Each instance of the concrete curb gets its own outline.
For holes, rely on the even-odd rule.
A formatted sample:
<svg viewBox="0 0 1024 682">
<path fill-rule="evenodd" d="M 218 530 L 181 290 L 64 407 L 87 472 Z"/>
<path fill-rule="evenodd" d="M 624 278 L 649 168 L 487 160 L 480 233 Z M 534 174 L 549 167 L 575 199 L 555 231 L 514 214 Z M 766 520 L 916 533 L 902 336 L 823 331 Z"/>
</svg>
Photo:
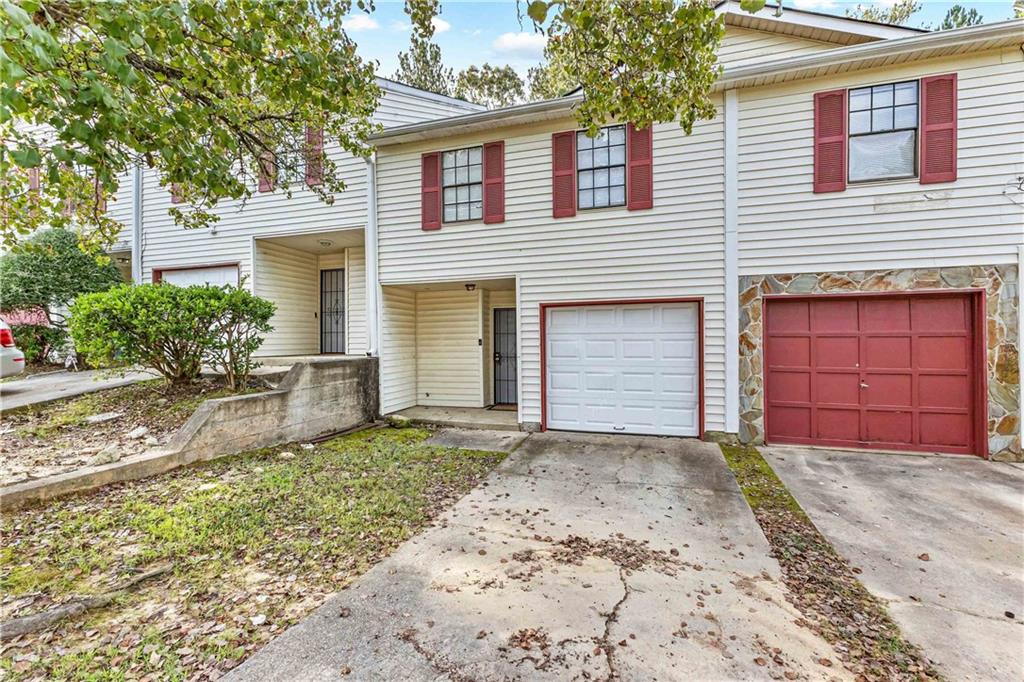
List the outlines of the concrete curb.
<svg viewBox="0 0 1024 682">
<path fill-rule="evenodd" d="M 88 491 L 113 483 L 139 479 L 169 471 L 182 466 L 255 449 L 314 438 L 322 434 L 342 431 L 376 419 L 379 413 L 378 390 L 378 366 L 376 358 L 354 357 L 328 361 L 299 362 L 292 366 L 276 389 L 256 394 L 213 399 L 203 402 L 165 446 L 109 464 L 84 468 L 44 478 L 17 483 L 0 489 L 0 510 L 9 511 L 70 494 Z"/>
</svg>

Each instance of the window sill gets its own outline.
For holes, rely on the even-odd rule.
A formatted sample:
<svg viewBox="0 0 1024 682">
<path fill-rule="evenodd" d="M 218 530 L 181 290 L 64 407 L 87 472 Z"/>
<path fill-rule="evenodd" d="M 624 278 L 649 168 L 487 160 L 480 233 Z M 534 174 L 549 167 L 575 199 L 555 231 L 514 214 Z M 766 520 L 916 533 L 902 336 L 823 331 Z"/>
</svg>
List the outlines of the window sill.
<svg viewBox="0 0 1024 682">
<path fill-rule="evenodd" d="M 890 185 L 910 182 L 919 183 L 919 176 L 914 176 L 880 180 L 847 181 L 847 188 L 872 187 Z"/>
</svg>

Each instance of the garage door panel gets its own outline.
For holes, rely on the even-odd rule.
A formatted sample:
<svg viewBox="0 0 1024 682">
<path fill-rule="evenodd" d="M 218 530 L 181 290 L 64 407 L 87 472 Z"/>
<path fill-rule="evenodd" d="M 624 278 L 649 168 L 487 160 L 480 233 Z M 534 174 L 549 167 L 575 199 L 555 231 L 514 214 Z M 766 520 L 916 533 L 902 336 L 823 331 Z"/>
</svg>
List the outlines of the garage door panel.
<svg viewBox="0 0 1024 682">
<path fill-rule="evenodd" d="M 819 408 L 817 416 L 817 431 L 813 437 L 825 440 L 857 442 L 860 438 L 859 431 L 859 410 L 824 408 Z"/>
<path fill-rule="evenodd" d="M 979 430 L 975 393 L 977 382 L 974 355 L 976 329 L 972 328 L 971 296 L 958 294 L 889 294 L 882 296 L 812 296 L 802 300 L 811 309 L 808 329 L 799 302 L 774 297 L 765 301 L 765 314 L 768 325 L 765 336 L 766 438 L 769 442 L 785 442 L 966 453 L 976 452 L 975 429 Z M 813 353 L 801 353 L 805 339 Z"/>
<path fill-rule="evenodd" d="M 545 360 L 547 412 L 547 426 L 554 429 L 674 435 L 699 435 L 698 346 L 699 313 L 697 303 L 673 304 L 631 304 L 552 308 L 547 311 L 545 335 L 547 352 Z M 581 349 L 577 357 L 569 348 Z"/>
<path fill-rule="evenodd" d="M 800 337 L 793 337 L 781 336 L 773 339 L 766 352 L 766 358 L 769 365 L 776 366 L 782 366 L 805 367 L 810 365 L 811 359 L 811 340 L 810 336 Z"/>
<path fill-rule="evenodd" d="M 884 337 L 866 336 L 864 340 L 865 358 L 865 368 L 909 368 L 912 364 L 912 337 Z"/>
<path fill-rule="evenodd" d="M 843 336 L 841 337 L 818 337 L 815 342 L 816 366 L 832 368 L 856 368 L 859 364 L 859 338 L 855 336 Z M 809 364 L 809 361 L 804 361 L 804 364 Z"/>
</svg>

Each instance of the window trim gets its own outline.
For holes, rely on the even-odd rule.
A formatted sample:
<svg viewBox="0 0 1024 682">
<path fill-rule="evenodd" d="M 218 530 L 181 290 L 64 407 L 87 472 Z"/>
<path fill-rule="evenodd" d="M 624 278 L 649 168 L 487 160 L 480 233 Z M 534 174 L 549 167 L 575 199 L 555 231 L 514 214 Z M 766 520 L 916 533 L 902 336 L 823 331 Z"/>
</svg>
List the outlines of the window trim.
<svg viewBox="0 0 1024 682">
<path fill-rule="evenodd" d="M 586 130 L 580 129 L 573 131 L 574 155 L 574 178 L 575 188 L 574 199 L 577 211 L 596 211 L 614 209 L 627 208 L 629 204 L 629 131 L 626 123 L 616 123 L 599 127 L 603 130 L 609 130 L 615 128 L 621 128 L 623 133 L 623 164 L 610 164 L 602 166 L 594 166 L 584 169 L 579 166 L 579 137 L 581 133 L 586 134 Z M 592 183 L 590 188 L 581 188 L 580 183 L 580 172 L 593 172 L 600 170 L 610 170 L 621 166 L 623 170 L 623 199 L 621 203 L 610 203 L 606 205 L 583 207 L 580 201 L 580 192 L 589 190 L 593 192 L 595 187 Z M 620 186 L 608 184 L 604 188 L 610 191 L 612 187 Z M 608 144 L 606 148 L 610 149 L 612 145 Z"/>
<path fill-rule="evenodd" d="M 845 172 L 847 184 L 858 186 L 873 183 L 902 181 L 920 178 L 921 106 L 921 94 L 922 90 L 920 78 L 883 82 L 846 88 L 846 109 L 845 113 L 846 141 L 846 167 Z M 870 89 L 873 105 L 873 88 L 886 85 L 894 86 L 906 83 L 916 83 L 916 100 L 914 105 L 917 110 L 917 118 L 915 126 L 895 128 L 895 108 L 902 105 L 895 105 L 895 97 L 890 107 L 879 107 L 892 109 L 894 113 L 893 128 L 888 130 L 880 131 L 870 131 L 866 133 L 852 133 L 850 123 L 850 118 L 853 111 L 851 107 L 851 93 L 856 90 Z M 910 175 L 883 176 L 857 180 L 852 179 L 850 174 L 852 157 L 851 141 L 855 138 L 861 138 L 910 131 L 914 132 L 913 149 L 914 147 L 913 171 Z M 867 108 L 868 113 L 874 111 L 874 106 Z"/>
<path fill-rule="evenodd" d="M 443 150 L 438 151 L 439 180 L 440 220 L 441 225 L 451 225 L 484 221 L 484 143 Z M 449 153 L 456 153 L 463 150 L 468 151 L 472 149 L 480 149 L 480 164 L 468 164 L 467 168 L 478 165 L 480 169 L 480 180 L 476 182 L 458 183 L 451 185 L 446 185 L 444 179 L 444 154 Z M 461 187 L 471 188 L 474 184 L 480 186 L 480 216 L 461 219 L 445 220 L 445 190 L 449 188 L 457 189 Z M 459 203 L 465 203 L 456 201 L 453 205 L 456 209 L 456 215 Z M 468 203 L 471 211 L 473 202 L 471 198 Z M 453 169 L 459 168 L 457 162 Z"/>
</svg>

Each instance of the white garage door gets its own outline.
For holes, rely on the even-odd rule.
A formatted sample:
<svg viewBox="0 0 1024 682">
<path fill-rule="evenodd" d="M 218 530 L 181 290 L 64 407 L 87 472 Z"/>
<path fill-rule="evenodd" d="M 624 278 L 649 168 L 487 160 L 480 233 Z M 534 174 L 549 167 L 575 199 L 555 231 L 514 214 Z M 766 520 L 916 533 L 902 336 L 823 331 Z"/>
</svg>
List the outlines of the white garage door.
<svg viewBox="0 0 1024 682">
<path fill-rule="evenodd" d="M 697 303 L 660 303 L 547 308 L 546 325 L 546 422 L 549 429 L 620 433 L 699 436 L 699 313 Z"/>
<path fill-rule="evenodd" d="M 184 287 L 195 285 L 207 285 L 222 286 L 226 284 L 237 286 L 239 282 L 238 266 L 234 265 L 167 270 L 160 273 L 160 281 L 167 283 Z"/>
</svg>

